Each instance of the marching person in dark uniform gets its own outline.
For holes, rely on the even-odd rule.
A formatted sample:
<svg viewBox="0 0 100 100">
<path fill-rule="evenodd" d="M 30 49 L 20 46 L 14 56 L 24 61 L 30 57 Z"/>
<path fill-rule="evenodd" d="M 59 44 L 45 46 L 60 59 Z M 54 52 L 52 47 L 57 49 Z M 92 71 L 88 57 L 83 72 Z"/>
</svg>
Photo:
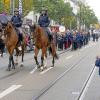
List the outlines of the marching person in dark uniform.
<svg viewBox="0 0 100 100">
<path fill-rule="evenodd" d="M 57 33 L 57 38 L 58 48 L 59 52 L 61 50 L 63 50 L 64 37 L 63 36 L 61 33 Z"/>
<path fill-rule="evenodd" d="M 42 11 L 38 21 L 38 23 L 40 26 L 41 27 L 45 30 L 49 38 L 50 43 L 52 39 L 52 36 L 49 29 L 48 29 L 50 22 L 47 12 L 47 9 L 45 8 L 43 9 L 42 10 Z"/>
<path fill-rule="evenodd" d="M 73 32 L 73 36 L 72 45 L 72 50 L 76 50 L 77 48 L 77 41 L 76 36 L 76 32 Z"/>
<path fill-rule="evenodd" d="M 19 10 L 16 8 L 14 12 L 14 15 L 11 19 L 12 22 L 15 27 L 16 30 L 19 38 L 19 43 L 21 44 L 23 39 L 22 35 L 23 31 L 22 33 L 22 27 L 21 29 L 22 23 L 21 16 L 19 14 Z"/>
<path fill-rule="evenodd" d="M 76 33 L 76 39 L 78 48 L 81 48 L 81 44 L 80 39 L 81 41 L 80 31 Z"/>
</svg>

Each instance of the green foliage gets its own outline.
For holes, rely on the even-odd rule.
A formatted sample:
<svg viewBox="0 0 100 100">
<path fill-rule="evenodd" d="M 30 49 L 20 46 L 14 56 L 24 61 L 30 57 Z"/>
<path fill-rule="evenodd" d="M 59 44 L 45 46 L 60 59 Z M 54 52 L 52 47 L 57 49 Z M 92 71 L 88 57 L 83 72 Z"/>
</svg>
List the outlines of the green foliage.
<svg viewBox="0 0 100 100">
<path fill-rule="evenodd" d="M 65 26 L 69 26 L 69 21 L 71 20 L 67 17 L 73 17 L 72 9 L 70 5 L 70 3 L 64 3 L 64 1 L 62 0 L 44 0 L 38 1 L 40 0 L 34 0 L 34 3 L 32 4 L 36 4 L 34 6 L 34 10 L 37 12 L 41 12 L 41 10 L 44 6 L 45 7 L 48 9 L 48 13 L 51 19 L 56 20 L 54 21 L 61 23 L 59 24 L 64 24 Z"/>
<path fill-rule="evenodd" d="M 98 22 L 97 16 L 96 18 L 95 14 L 91 8 L 90 10 L 90 7 L 83 3 L 79 1 L 78 3 L 80 10 L 77 15 L 74 15 L 72 11 L 73 10 L 70 4 L 71 3 L 66 2 L 68 3 L 64 3 L 64 0 L 22 0 L 23 6 L 23 13 L 24 17 L 29 11 L 35 10 L 34 11 L 39 13 L 43 7 L 46 7 L 48 9 L 48 13 L 51 19 L 52 19 L 59 23 L 64 25 L 69 28 L 71 24 L 72 28 L 75 28 L 77 25 L 77 16 L 80 20 L 80 24 L 86 24 L 87 28 L 88 26 L 89 28 L 90 24 L 93 24 Z M 3 5 L 3 1 L 5 0 L 0 0 L 0 13 L 3 9 L 4 7 Z M 15 2 L 15 7 L 18 7 L 18 1 L 20 0 L 14 0 Z M 7 12 L 11 11 L 10 10 L 10 6 L 9 9 L 7 7 Z"/>
<path fill-rule="evenodd" d="M 4 1 L 0 0 L 0 13 L 3 12 L 4 7 L 3 2 Z"/>
<path fill-rule="evenodd" d="M 85 24 L 89 29 L 90 25 L 90 24 L 94 24 L 99 22 L 98 21 L 97 17 L 96 17 L 94 12 L 89 6 L 84 4 L 85 3 L 79 2 L 79 7 L 80 9 L 77 16 L 78 16 L 80 20 L 80 24 Z"/>
</svg>

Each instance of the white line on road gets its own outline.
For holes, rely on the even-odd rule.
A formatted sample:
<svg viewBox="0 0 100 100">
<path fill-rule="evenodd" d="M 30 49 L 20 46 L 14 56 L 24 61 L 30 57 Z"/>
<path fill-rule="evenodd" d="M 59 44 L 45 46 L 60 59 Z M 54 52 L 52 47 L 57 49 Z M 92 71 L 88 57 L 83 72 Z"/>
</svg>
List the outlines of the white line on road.
<svg viewBox="0 0 100 100">
<path fill-rule="evenodd" d="M 96 70 L 96 67 L 95 67 L 92 74 L 91 75 L 91 76 L 86 85 L 79 99 L 79 100 L 83 100 L 86 93 L 88 89 L 93 78 Z M 86 79 L 86 81 L 87 81 L 87 80 Z M 86 83 L 86 82 L 85 81 L 85 83 Z"/>
<path fill-rule="evenodd" d="M 81 93 L 77 92 L 72 92 L 73 95 L 79 95 Z"/>
<path fill-rule="evenodd" d="M 36 67 L 29 73 L 32 74 L 37 70 L 37 67 Z"/>
<path fill-rule="evenodd" d="M 40 74 L 44 74 L 53 68 L 54 67 L 49 67 L 49 68 L 41 72 Z"/>
<path fill-rule="evenodd" d="M 73 57 L 73 55 L 69 55 L 71 56 L 66 57 L 66 61 L 67 60 Z"/>
<path fill-rule="evenodd" d="M 14 91 L 22 86 L 23 85 L 13 85 L 1 93 L 0 94 L 0 99 Z"/>
<path fill-rule="evenodd" d="M 90 44 L 86 46 L 82 49 L 80 50 L 82 51 L 88 48 L 90 48 L 96 45 L 97 44 Z"/>
</svg>

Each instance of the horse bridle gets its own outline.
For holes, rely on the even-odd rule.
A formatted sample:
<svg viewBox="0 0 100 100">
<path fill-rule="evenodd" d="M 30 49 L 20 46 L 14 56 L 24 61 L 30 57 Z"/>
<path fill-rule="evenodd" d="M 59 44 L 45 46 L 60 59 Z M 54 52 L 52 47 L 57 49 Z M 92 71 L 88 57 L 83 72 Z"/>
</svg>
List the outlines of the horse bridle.
<svg viewBox="0 0 100 100">
<path fill-rule="evenodd" d="M 8 23 L 4 24 L 5 23 L 0 23 L 0 32 L 2 36 L 6 36 L 7 33 L 5 33 L 5 30 Z"/>
</svg>

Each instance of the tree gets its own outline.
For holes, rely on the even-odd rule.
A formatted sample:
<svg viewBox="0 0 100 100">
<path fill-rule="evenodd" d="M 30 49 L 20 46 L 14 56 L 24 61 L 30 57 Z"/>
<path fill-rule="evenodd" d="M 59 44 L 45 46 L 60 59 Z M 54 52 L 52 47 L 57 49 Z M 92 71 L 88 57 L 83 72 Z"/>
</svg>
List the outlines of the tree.
<svg viewBox="0 0 100 100">
<path fill-rule="evenodd" d="M 10 13 L 10 0 L 4 0 L 4 8 L 5 12 Z"/>
<path fill-rule="evenodd" d="M 79 7 L 80 9 L 77 15 L 79 17 L 80 21 L 80 25 L 83 24 L 85 24 L 88 29 L 90 26 L 90 24 L 94 24 L 98 22 L 98 20 L 93 10 L 92 9 L 91 10 L 89 6 L 85 4 L 80 1 L 79 3 Z"/>
<path fill-rule="evenodd" d="M 0 0 L 0 13 L 3 12 L 4 7 L 3 2 L 3 0 Z"/>
</svg>

